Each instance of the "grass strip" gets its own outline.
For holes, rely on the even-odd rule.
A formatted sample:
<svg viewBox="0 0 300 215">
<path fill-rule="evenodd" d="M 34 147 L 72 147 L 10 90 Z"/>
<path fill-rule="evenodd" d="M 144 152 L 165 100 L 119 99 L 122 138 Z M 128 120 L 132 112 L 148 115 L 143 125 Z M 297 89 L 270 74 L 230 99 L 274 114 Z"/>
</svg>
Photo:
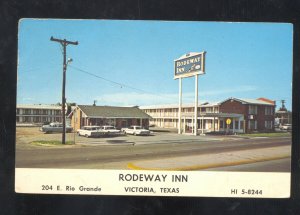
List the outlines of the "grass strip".
<svg viewBox="0 0 300 215">
<path fill-rule="evenodd" d="M 30 143 L 34 145 L 45 146 L 59 146 L 70 145 L 74 145 L 74 141 L 66 141 L 65 144 L 61 144 L 63 143 L 61 141 L 51 140 L 53 141 L 37 140 L 38 141 L 34 141 Z"/>
<path fill-rule="evenodd" d="M 249 137 L 287 137 L 291 136 L 291 134 L 286 132 L 277 132 L 273 133 L 260 133 L 244 134 L 240 134 L 240 136 Z"/>
</svg>

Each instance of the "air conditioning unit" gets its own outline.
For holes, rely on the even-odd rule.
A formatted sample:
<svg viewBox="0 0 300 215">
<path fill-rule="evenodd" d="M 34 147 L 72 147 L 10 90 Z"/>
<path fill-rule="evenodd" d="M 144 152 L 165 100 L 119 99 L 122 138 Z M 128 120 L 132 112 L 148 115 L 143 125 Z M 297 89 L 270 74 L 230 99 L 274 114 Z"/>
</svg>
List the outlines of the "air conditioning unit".
<svg viewBox="0 0 300 215">
<path fill-rule="evenodd" d="M 248 119 L 254 119 L 254 115 L 250 115 L 249 114 Z"/>
</svg>

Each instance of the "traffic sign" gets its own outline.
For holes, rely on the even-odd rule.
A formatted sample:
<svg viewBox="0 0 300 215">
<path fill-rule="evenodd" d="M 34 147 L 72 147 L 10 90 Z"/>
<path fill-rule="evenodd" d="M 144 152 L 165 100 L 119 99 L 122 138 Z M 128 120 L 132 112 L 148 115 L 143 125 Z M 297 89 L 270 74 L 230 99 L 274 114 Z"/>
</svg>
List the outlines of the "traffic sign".
<svg viewBox="0 0 300 215">
<path fill-rule="evenodd" d="M 226 124 L 229 125 L 231 124 L 231 119 L 228 118 L 226 121 Z"/>
</svg>

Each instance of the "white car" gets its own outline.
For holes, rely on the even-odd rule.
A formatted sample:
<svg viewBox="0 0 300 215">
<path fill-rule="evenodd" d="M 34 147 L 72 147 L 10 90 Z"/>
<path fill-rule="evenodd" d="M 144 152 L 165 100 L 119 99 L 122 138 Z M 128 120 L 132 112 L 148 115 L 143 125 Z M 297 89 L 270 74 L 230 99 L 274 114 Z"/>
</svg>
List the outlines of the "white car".
<svg viewBox="0 0 300 215">
<path fill-rule="evenodd" d="M 78 129 L 77 132 L 78 136 L 93 137 L 100 137 L 105 135 L 105 132 L 100 129 L 100 126 L 86 126 L 82 127 L 82 129 Z"/>
<path fill-rule="evenodd" d="M 101 130 L 107 135 L 117 135 L 121 134 L 121 131 L 117 129 L 113 126 L 101 126 L 100 129 Z"/>
<path fill-rule="evenodd" d="M 288 131 L 292 130 L 292 124 L 285 124 L 281 126 L 280 129 L 283 130 Z"/>
<path fill-rule="evenodd" d="M 131 127 L 122 129 L 125 134 L 141 135 L 150 135 L 150 131 L 140 126 L 129 126 Z"/>
</svg>

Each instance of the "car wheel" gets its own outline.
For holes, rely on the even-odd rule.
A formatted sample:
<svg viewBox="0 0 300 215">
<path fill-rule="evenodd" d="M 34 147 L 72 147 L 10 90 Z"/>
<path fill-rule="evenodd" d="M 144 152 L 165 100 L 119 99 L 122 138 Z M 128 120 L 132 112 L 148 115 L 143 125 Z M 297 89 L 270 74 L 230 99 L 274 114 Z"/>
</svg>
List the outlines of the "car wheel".
<svg viewBox="0 0 300 215">
<path fill-rule="evenodd" d="M 133 135 L 136 136 L 136 133 L 134 131 Z"/>
<path fill-rule="evenodd" d="M 85 136 L 87 139 L 89 137 L 86 133 Z"/>
</svg>

